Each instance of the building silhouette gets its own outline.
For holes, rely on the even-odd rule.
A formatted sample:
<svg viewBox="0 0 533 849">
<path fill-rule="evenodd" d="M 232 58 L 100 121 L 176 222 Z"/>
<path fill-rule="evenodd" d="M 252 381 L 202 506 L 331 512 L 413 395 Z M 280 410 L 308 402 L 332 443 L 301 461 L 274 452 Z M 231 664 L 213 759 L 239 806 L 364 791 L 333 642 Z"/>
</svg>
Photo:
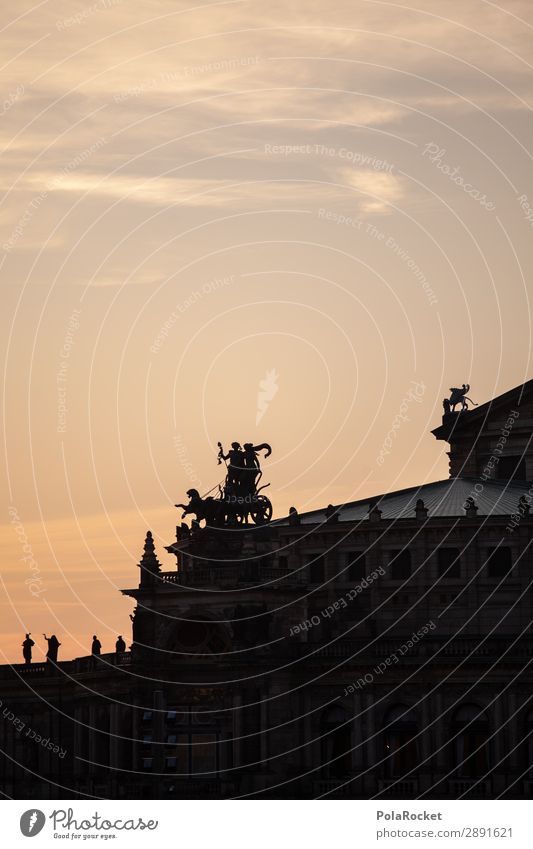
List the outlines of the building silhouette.
<svg viewBox="0 0 533 849">
<path fill-rule="evenodd" d="M 14 798 L 318 798 L 525 798 L 533 788 L 532 518 L 528 509 L 533 493 L 533 380 L 479 407 L 446 413 L 432 435 L 449 445 L 450 479 L 298 515 L 294 508 L 286 518 L 263 524 L 232 527 L 179 527 L 167 551 L 176 556 L 177 570 L 163 572 L 150 531 L 146 536 L 136 585 L 121 591 L 136 601 L 131 650 L 68 661 L 0 666 L 0 693 L 4 714 L 0 729 L 2 792 Z"/>
</svg>

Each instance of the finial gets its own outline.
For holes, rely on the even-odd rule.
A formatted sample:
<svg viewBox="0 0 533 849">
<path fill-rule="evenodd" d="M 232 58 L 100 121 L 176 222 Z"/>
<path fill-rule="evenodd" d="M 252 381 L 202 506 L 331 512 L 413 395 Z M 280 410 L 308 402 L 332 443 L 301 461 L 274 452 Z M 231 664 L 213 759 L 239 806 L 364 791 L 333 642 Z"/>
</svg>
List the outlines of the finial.
<svg viewBox="0 0 533 849">
<path fill-rule="evenodd" d="M 337 509 L 331 504 L 329 504 L 326 509 L 325 512 L 326 519 L 328 523 L 334 523 L 338 521 L 339 515 Z"/>
<path fill-rule="evenodd" d="M 143 554 L 139 566 L 141 569 L 151 573 L 158 574 L 161 570 L 161 565 L 157 558 L 152 534 L 150 530 L 148 530 L 146 535 Z"/>
<path fill-rule="evenodd" d="M 415 511 L 415 515 L 418 520 L 425 520 L 428 516 L 428 510 L 425 506 L 424 501 L 420 498 L 416 501 Z"/>
<path fill-rule="evenodd" d="M 369 507 L 369 521 L 378 521 L 381 519 L 382 513 L 377 504 L 377 502 L 370 502 Z"/>
<path fill-rule="evenodd" d="M 475 502 L 473 497 L 469 496 L 466 501 L 464 507 L 467 517 L 472 518 L 476 517 L 478 511 L 478 507 Z"/>
</svg>

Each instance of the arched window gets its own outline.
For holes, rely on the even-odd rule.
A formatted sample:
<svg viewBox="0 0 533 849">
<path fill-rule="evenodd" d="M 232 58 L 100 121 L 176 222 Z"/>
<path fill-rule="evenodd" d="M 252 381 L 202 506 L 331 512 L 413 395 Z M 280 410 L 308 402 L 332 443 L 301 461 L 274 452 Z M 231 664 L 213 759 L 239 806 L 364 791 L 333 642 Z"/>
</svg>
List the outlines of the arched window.
<svg viewBox="0 0 533 849">
<path fill-rule="evenodd" d="M 354 551 L 346 553 L 346 563 L 348 567 L 348 579 L 351 581 L 356 581 L 364 579 L 366 574 L 366 556 L 364 551 Z"/>
<path fill-rule="evenodd" d="M 508 575 L 512 568 L 513 564 L 512 559 L 511 548 L 507 546 L 490 547 L 487 551 L 487 569 L 489 578 L 502 578 Z"/>
<path fill-rule="evenodd" d="M 511 480 L 527 480 L 525 458 L 519 455 L 515 456 L 500 457 L 499 461 L 496 467 L 495 477 L 498 479 Z"/>
<path fill-rule="evenodd" d="M 398 704 L 389 709 L 385 715 L 383 723 L 383 742 L 385 761 L 385 772 L 388 777 L 398 777 L 409 773 L 416 768 L 419 762 L 418 753 L 418 743 L 417 739 L 418 727 L 415 714 L 404 704 Z"/>
<path fill-rule="evenodd" d="M 334 779 L 341 779 L 349 775 L 351 770 L 351 729 L 346 712 L 342 707 L 336 706 L 328 708 L 322 715 L 320 722 L 322 772 L 324 777 Z"/>
<path fill-rule="evenodd" d="M 452 578 L 460 578 L 461 571 L 460 556 L 460 549 L 449 547 L 439 548 L 437 552 L 438 566 L 438 573 L 439 577 Z"/>
<path fill-rule="evenodd" d="M 461 706 L 456 712 L 452 722 L 452 731 L 455 769 L 458 777 L 471 779 L 480 778 L 489 770 L 489 753 L 488 749 L 489 725 L 486 714 L 477 705 L 471 704 Z"/>
<path fill-rule="evenodd" d="M 311 556 L 309 563 L 309 580 L 311 584 L 322 584 L 325 580 L 325 571 L 324 558 L 317 554 Z"/>
<path fill-rule="evenodd" d="M 411 555 L 409 549 L 390 551 L 390 576 L 392 580 L 407 580 L 411 575 Z"/>
</svg>

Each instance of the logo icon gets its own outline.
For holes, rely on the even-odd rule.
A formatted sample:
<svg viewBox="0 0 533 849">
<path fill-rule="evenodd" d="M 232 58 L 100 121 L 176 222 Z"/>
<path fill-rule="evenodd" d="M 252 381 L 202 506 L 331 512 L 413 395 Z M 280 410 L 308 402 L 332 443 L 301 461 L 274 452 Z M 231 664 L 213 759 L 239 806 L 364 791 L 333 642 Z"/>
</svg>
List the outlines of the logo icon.
<svg viewBox="0 0 533 849">
<path fill-rule="evenodd" d="M 44 827 L 46 820 L 45 814 L 41 810 L 35 809 L 30 809 L 23 813 L 20 819 L 20 828 L 23 835 L 27 837 L 32 837 L 38 834 Z"/>
<path fill-rule="evenodd" d="M 257 396 L 256 426 L 259 424 L 274 397 L 277 393 L 279 388 L 278 383 L 279 376 L 274 367 L 266 372 L 265 377 L 259 381 L 259 386 Z"/>
</svg>

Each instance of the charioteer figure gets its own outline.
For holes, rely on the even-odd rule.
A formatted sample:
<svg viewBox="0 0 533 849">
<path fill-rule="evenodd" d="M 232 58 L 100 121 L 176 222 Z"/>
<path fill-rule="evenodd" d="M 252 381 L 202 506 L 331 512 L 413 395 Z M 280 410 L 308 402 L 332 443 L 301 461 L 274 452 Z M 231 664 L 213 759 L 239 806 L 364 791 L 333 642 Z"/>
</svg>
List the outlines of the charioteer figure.
<svg viewBox="0 0 533 849">
<path fill-rule="evenodd" d="M 224 486 L 218 484 L 219 494 L 218 498 L 209 495 L 202 497 L 196 488 L 188 490 L 189 505 L 175 504 L 179 508 L 183 508 L 182 518 L 190 514 L 196 514 L 196 522 L 205 521 L 206 525 L 217 526 L 233 526 L 241 524 L 248 524 L 248 517 L 255 524 L 263 524 L 270 521 L 272 514 L 272 505 L 269 499 L 260 492 L 270 485 L 257 486 L 262 474 L 259 459 L 260 452 L 264 451 L 267 458 L 273 451 L 268 443 L 256 445 L 250 442 L 244 444 L 244 451 L 239 442 L 231 442 L 231 450 L 225 453 L 222 443 L 218 443 L 218 463 L 226 462 L 227 473 Z"/>
<path fill-rule="evenodd" d="M 242 451 L 240 443 L 234 441 L 231 445 L 231 450 L 224 454 L 222 445 L 219 441 L 218 445 L 219 449 L 218 459 L 220 464 L 221 461 L 229 461 L 227 468 L 227 476 L 226 483 L 231 484 L 235 486 L 239 486 L 245 467 L 244 464 L 244 452 Z"/>
</svg>

